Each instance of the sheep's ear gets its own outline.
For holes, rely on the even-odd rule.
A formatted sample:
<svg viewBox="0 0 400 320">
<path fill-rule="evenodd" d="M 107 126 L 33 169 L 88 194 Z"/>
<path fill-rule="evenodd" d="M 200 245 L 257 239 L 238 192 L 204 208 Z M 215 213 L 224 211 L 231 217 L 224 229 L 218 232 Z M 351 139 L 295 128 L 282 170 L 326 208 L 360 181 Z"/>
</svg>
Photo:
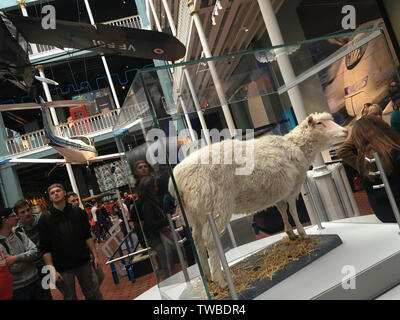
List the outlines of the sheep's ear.
<svg viewBox="0 0 400 320">
<path fill-rule="evenodd" d="M 314 120 L 312 116 L 310 116 L 307 118 L 307 122 L 309 126 L 314 126 L 315 124 Z"/>
</svg>

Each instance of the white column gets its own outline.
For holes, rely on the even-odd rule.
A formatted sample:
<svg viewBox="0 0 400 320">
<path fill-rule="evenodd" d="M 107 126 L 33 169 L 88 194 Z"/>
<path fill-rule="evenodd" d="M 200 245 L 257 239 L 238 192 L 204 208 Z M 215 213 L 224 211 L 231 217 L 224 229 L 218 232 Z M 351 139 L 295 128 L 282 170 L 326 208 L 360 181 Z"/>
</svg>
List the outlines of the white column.
<svg viewBox="0 0 400 320">
<path fill-rule="evenodd" d="M 53 100 L 52 99 L 49 88 L 47 83 L 42 81 L 43 82 L 41 82 L 46 96 L 46 100 L 49 102 Z M 50 111 L 54 125 L 56 126 L 60 125 L 59 124 L 56 112 L 54 107 L 50 107 Z M 36 67 L 39 72 L 40 77 L 41 77 L 45 78 L 44 69 L 42 65 Z"/>
<path fill-rule="evenodd" d="M 208 61 L 208 64 L 212 79 L 213 79 L 216 91 L 221 104 L 222 108 L 231 136 L 234 137 L 236 129 L 227 103 L 225 95 L 223 91 L 222 85 L 215 67 L 214 61 Z M 190 12 L 191 16 L 193 17 L 203 50 L 206 58 L 212 57 L 210 49 L 208 45 L 207 39 L 205 34 L 198 14 L 195 10 L 194 4 L 192 0 L 188 0 L 188 5 Z"/>
<path fill-rule="evenodd" d="M 118 99 L 113 83 L 106 59 L 102 54 L 101 57 L 107 76 L 110 86 L 113 96 L 116 106 L 119 110 L 120 106 Z M 89 16 L 90 22 L 94 27 L 95 25 L 95 24 L 93 16 L 89 5 L 88 0 L 84 0 L 87 11 Z"/>
<path fill-rule="evenodd" d="M 192 142 L 193 141 L 197 141 L 195 132 L 194 131 L 191 124 L 189 116 L 187 112 L 187 108 L 185 103 L 181 95 L 182 94 L 178 94 L 179 99 L 181 103 L 185 118 L 186 122 L 188 126 Z"/>
<path fill-rule="evenodd" d="M 276 46 L 284 44 L 282 35 L 270 0 L 258 0 L 258 1 L 268 34 L 270 38 L 272 46 Z M 295 74 L 288 56 L 285 53 L 285 48 L 279 48 L 275 50 L 277 58 L 277 62 L 281 72 L 284 82 L 287 83 L 291 81 L 295 78 Z M 288 91 L 289 97 L 296 115 L 297 120 L 300 122 L 305 119 L 307 115 L 299 88 L 296 86 Z"/>
<path fill-rule="evenodd" d="M 340 200 L 335 192 L 330 192 L 336 188 L 330 172 L 327 168 L 323 160 L 321 153 L 319 153 L 314 160 L 313 165 L 313 176 L 317 183 L 321 197 L 328 211 L 342 206 Z M 270 0 L 257 0 L 262 14 L 267 31 L 273 46 L 276 46 L 284 44 L 283 38 Z M 284 82 L 288 83 L 295 79 L 295 74 L 291 63 L 288 56 L 285 52 L 285 48 L 279 48 L 275 50 L 277 58 L 277 62 L 283 78 Z M 307 114 L 299 87 L 297 86 L 287 91 L 298 122 L 302 121 L 307 118 Z"/>
<path fill-rule="evenodd" d="M 200 105 L 192 82 L 189 74 L 186 68 L 184 68 L 184 74 L 187 80 L 196 109 L 200 122 L 204 134 L 208 145 L 210 145 L 211 141 L 206 123 L 204 117 L 202 110 L 200 109 Z M 166 12 L 169 24 L 171 28 L 172 34 L 176 37 L 177 32 L 173 18 L 170 10 L 168 4 L 167 0 L 162 0 L 163 5 Z M 181 96 L 179 95 L 180 100 L 184 111 L 186 120 L 190 126 L 191 133 L 194 135 L 192 132 L 193 130 L 191 127 L 190 121 L 186 110 L 186 106 Z M 153 0 L 148 0 L 151 1 Z"/>
<path fill-rule="evenodd" d="M 259 5 L 272 46 L 278 46 L 284 44 L 283 38 L 270 0 L 258 0 Z M 279 48 L 275 50 L 278 65 L 285 83 L 288 83 L 295 79 L 295 74 L 289 58 L 285 51 L 285 48 Z M 299 123 L 305 119 L 306 119 L 307 115 L 301 92 L 298 86 L 288 90 L 288 95 L 295 113 L 297 119 Z M 321 154 L 318 154 L 315 159 L 314 163 L 314 167 L 324 166 L 324 162 Z"/>
<path fill-rule="evenodd" d="M 166 12 L 168 21 L 171 28 L 172 33 L 175 38 L 177 33 L 174 21 L 170 10 L 168 4 L 167 0 L 162 0 L 163 5 Z"/>
<path fill-rule="evenodd" d="M 149 20 L 149 23 L 147 27 L 145 28 L 152 31 L 151 18 L 149 4 L 150 3 L 146 0 L 145 0 L 146 12 L 147 16 Z"/>
<path fill-rule="evenodd" d="M 189 74 L 187 69 L 185 68 L 184 67 L 184 72 L 192 97 L 195 106 L 200 122 L 206 141 L 208 145 L 211 145 L 211 140 L 208 128 L 207 127 L 204 117 L 203 112 L 201 109 L 199 101 Z"/>
<path fill-rule="evenodd" d="M 28 17 L 28 14 L 26 8 L 26 4 L 24 0 L 17 0 L 16 2 L 20 8 L 23 16 L 26 17 Z M 30 44 L 32 51 L 33 54 L 37 54 L 38 52 L 37 45 L 35 44 Z"/>
<path fill-rule="evenodd" d="M 66 166 L 68 174 L 72 188 L 72 189 L 78 196 L 80 198 L 78 187 L 77 186 L 73 171 L 72 166 L 70 163 L 67 163 Z M 79 202 L 82 203 L 81 200 L 81 198 Z"/>
<path fill-rule="evenodd" d="M 156 13 L 154 5 L 152 0 L 148 0 L 148 2 L 150 6 L 153 16 L 154 19 L 157 27 L 157 29 L 160 33 L 162 31 L 160 23 Z"/>
</svg>

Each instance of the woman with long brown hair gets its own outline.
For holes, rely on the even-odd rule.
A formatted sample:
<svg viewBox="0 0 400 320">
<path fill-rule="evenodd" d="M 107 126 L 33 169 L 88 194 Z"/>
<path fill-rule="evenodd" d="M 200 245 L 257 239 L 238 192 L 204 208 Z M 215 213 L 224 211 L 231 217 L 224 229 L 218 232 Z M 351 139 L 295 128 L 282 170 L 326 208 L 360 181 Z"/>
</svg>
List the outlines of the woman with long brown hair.
<svg viewBox="0 0 400 320">
<path fill-rule="evenodd" d="M 396 220 L 384 188 L 378 189 L 373 189 L 373 185 L 381 184 L 379 176 L 373 176 L 368 173 L 377 171 L 376 164 L 366 161 L 364 157 L 373 158 L 373 153 L 377 152 L 380 158 L 394 196 L 400 208 L 400 138 L 394 130 L 384 121 L 374 116 L 368 116 L 360 119 L 354 123 L 350 137 L 338 150 L 338 154 L 344 162 L 355 168 L 359 172 L 371 206 L 376 216 L 383 222 L 396 222 Z"/>
</svg>

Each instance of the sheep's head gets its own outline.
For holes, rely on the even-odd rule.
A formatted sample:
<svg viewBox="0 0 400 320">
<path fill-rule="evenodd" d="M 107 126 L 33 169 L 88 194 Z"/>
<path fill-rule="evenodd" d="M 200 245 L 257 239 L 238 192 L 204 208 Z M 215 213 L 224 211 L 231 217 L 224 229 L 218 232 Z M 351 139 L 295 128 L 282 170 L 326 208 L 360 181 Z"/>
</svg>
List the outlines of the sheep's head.
<svg viewBox="0 0 400 320">
<path fill-rule="evenodd" d="M 331 114 L 327 113 L 313 113 L 304 120 L 302 124 L 303 128 L 307 131 L 318 141 L 325 146 L 329 146 L 333 144 L 341 141 L 347 137 L 347 130 L 334 122 Z"/>
</svg>

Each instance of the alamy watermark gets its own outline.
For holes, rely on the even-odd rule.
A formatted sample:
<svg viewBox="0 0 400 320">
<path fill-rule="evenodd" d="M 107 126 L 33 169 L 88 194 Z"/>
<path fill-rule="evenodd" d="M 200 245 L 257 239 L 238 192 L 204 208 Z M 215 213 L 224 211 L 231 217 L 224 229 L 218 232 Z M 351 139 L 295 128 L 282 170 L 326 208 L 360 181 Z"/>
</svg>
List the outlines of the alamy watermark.
<svg viewBox="0 0 400 320">
<path fill-rule="evenodd" d="M 41 284 L 42 288 L 46 290 L 51 289 L 56 289 L 56 270 L 54 266 L 50 265 L 45 265 L 44 267 L 43 265 L 41 272 L 42 274 L 46 274 L 42 279 Z"/>
<path fill-rule="evenodd" d="M 215 129 L 210 130 L 209 135 L 212 143 L 209 147 L 203 131 L 203 134 L 200 140 L 194 132 L 195 140 L 181 145 L 179 145 L 179 141 L 183 141 L 190 135 L 188 130 L 184 129 L 177 133 L 173 122 L 170 122 L 168 139 L 163 129 L 152 129 L 146 133 L 146 141 L 150 144 L 146 152 L 146 159 L 148 163 L 152 165 L 159 164 L 176 164 L 189 157 L 188 161 L 192 164 L 211 165 L 230 165 L 234 166 L 236 175 L 250 175 L 254 169 L 254 130 L 248 129 L 244 131 L 240 129 L 236 130 L 233 139 L 228 129 L 219 130 Z M 201 149 L 200 153 L 192 154 Z"/>
<path fill-rule="evenodd" d="M 356 10 L 354 6 L 350 5 L 346 5 L 342 7 L 341 13 L 346 15 L 342 18 L 341 25 L 344 30 L 354 29 L 352 30 L 356 29 Z"/>
<path fill-rule="evenodd" d="M 356 288 L 356 277 L 355 279 L 356 273 L 356 268 L 352 265 L 344 265 L 342 268 L 341 273 L 345 275 L 342 279 L 342 287 L 344 290 L 348 290 L 350 289 L 355 290 Z"/>
<path fill-rule="evenodd" d="M 41 24 L 42 28 L 46 30 L 51 29 L 56 29 L 56 10 L 54 6 L 52 5 L 45 5 L 44 7 L 43 5 L 41 12 L 44 16 L 42 17 Z"/>
</svg>

